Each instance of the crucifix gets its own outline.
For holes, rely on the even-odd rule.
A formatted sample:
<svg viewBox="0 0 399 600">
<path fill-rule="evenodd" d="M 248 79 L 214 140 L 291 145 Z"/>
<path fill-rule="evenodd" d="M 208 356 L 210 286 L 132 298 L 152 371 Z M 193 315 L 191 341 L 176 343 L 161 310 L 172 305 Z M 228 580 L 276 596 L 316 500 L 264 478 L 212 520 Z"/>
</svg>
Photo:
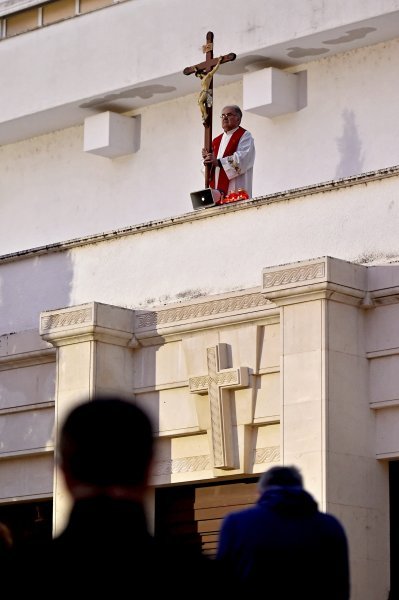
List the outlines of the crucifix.
<svg viewBox="0 0 399 600">
<path fill-rule="evenodd" d="M 198 98 L 198 103 L 200 107 L 203 125 L 204 125 L 204 147 L 207 152 L 212 152 L 212 115 L 213 93 L 213 76 L 221 64 L 235 60 L 237 54 L 231 53 L 215 58 L 213 56 L 213 42 L 214 36 L 213 32 L 208 32 L 206 38 L 206 44 L 202 47 L 203 51 L 206 55 L 206 60 L 198 64 L 185 68 L 183 72 L 186 75 L 194 74 L 201 79 L 201 91 Z M 209 165 L 205 165 L 205 187 L 209 187 L 210 174 L 211 168 Z"/>
</svg>

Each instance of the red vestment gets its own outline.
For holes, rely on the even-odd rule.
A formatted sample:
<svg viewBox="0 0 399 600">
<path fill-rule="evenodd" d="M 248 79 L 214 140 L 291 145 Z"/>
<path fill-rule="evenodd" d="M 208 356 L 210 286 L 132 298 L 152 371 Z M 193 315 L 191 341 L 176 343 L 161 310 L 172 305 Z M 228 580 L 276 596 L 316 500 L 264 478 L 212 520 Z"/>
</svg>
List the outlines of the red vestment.
<svg viewBox="0 0 399 600">
<path fill-rule="evenodd" d="M 237 130 L 232 134 L 224 152 L 223 157 L 232 156 L 237 149 L 239 141 L 246 130 L 240 126 L 239 126 Z M 227 196 L 229 185 L 229 180 L 223 168 L 220 168 L 217 189 Z M 213 152 L 214 156 L 217 156 L 223 135 L 221 134 L 215 138 L 212 143 Z M 215 188 L 215 169 L 212 167 L 209 184 L 209 187 Z"/>
</svg>

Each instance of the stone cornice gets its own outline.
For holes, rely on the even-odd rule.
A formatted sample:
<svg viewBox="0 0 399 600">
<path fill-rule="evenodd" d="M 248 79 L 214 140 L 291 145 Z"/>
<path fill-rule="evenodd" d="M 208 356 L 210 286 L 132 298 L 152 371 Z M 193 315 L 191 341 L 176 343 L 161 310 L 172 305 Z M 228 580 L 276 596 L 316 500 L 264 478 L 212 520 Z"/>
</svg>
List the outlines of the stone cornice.
<svg viewBox="0 0 399 600">
<path fill-rule="evenodd" d="M 44 339 L 56 347 L 78 343 L 93 341 L 102 342 L 115 345 L 125 346 L 129 346 L 132 339 L 132 335 L 127 333 L 119 332 L 115 333 L 112 329 L 100 328 L 94 326 L 78 328 L 72 332 L 70 331 L 60 331 L 43 334 L 43 339 Z"/>
<path fill-rule="evenodd" d="M 302 286 L 296 289 L 291 288 L 285 293 L 281 291 L 277 292 L 266 292 L 265 297 L 273 302 L 279 307 L 287 305 L 317 300 L 330 300 L 359 307 L 363 305 L 365 294 L 346 288 L 341 288 L 327 282 L 320 284 L 315 284 L 307 286 Z"/>
<path fill-rule="evenodd" d="M 267 299 L 279 306 L 318 299 L 326 299 L 357 306 L 363 309 L 367 309 L 391 304 L 399 303 L 399 265 L 391 265 L 389 276 L 384 270 L 386 266 L 381 267 L 382 272 L 378 281 L 369 272 L 370 267 L 333 258 L 327 256 L 299 262 L 265 268 L 262 273 L 262 292 Z M 388 282 L 392 284 L 388 287 L 377 287 Z M 370 268 L 377 270 L 378 265 Z"/>
<path fill-rule="evenodd" d="M 27 412 L 46 410 L 50 408 L 53 409 L 56 403 L 52 400 L 51 401 L 43 402 L 32 404 L 25 404 L 17 406 L 10 406 L 0 409 L 0 415 L 4 416 L 4 415 Z"/>
<path fill-rule="evenodd" d="M 215 296 L 210 300 L 193 301 L 149 311 L 138 311 L 99 304 L 95 302 L 62 309 L 43 312 L 40 317 L 40 334 L 43 339 L 55 346 L 59 346 L 88 341 L 100 341 L 135 348 L 140 344 L 150 345 L 160 337 L 174 338 L 179 339 L 184 332 L 251 321 L 273 323 L 279 321 L 278 310 L 257 288 L 243 292 L 233 292 L 227 295 Z M 99 317 L 99 307 L 101 307 L 101 317 Z"/>
<path fill-rule="evenodd" d="M 133 339 L 133 314 L 131 310 L 94 302 L 83 305 L 43 312 L 40 317 L 40 335 L 47 341 L 57 347 L 74 343 L 89 341 L 101 341 L 116 345 L 128 346 Z"/>
<path fill-rule="evenodd" d="M 6 356 L 0 357 L 0 371 L 8 370 L 16 368 L 26 367 L 35 365 L 55 362 L 56 359 L 55 348 L 50 348 L 16 354 L 11 354 Z"/>
<path fill-rule="evenodd" d="M 264 268 L 262 275 L 262 291 L 266 298 L 279 306 L 300 302 L 321 299 L 326 299 L 361 306 L 367 294 L 367 267 L 328 257 L 321 257 L 310 260 L 273 267 Z"/>
<path fill-rule="evenodd" d="M 399 303 L 399 287 L 396 286 L 394 287 L 370 291 L 368 297 L 369 295 L 369 301 L 372 306 L 382 306 L 392 304 Z"/>
<path fill-rule="evenodd" d="M 264 296 L 258 288 L 239 292 L 234 292 L 210 299 L 197 301 L 190 301 L 186 303 L 149 311 L 135 311 L 135 320 L 134 331 L 136 340 L 144 345 L 147 341 L 151 344 L 151 339 L 158 336 L 181 336 L 184 332 L 238 323 L 244 320 L 248 321 L 265 319 L 269 322 L 273 321 L 278 322 L 279 318 L 277 310 Z"/>
<path fill-rule="evenodd" d="M 152 477 L 156 478 L 163 475 L 171 475 L 177 473 L 196 472 L 210 470 L 212 469 L 212 457 L 209 455 L 202 455 L 198 456 L 191 456 L 178 459 L 160 460 L 155 462 L 152 473 Z M 250 472 L 253 472 L 254 465 L 269 463 L 278 463 L 280 459 L 280 448 L 277 446 L 253 449 L 252 458 L 252 463 L 250 466 Z M 221 474 L 224 475 L 223 471 Z"/>
<path fill-rule="evenodd" d="M 279 322 L 279 306 L 320 299 L 332 300 L 366 309 L 387 303 L 399 302 L 399 287 L 385 288 L 367 291 L 368 283 L 368 267 L 329 257 L 321 257 L 305 261 L 265 268 L 262 274 L 262 287 L 227 293 L 160 307 L 149 311 L 128 309 L 94 302 L 42 313 L 40 319 L 40 333 L 43 339 L 56 346 L 85 341 L 95 340 L 134 348 L 140 345 L 151 345 L 158 342 L 159 338 L 180 339 L 184 333 L 237 324 L 241 322 L 270 324 Z M 0 370 L 3 362 L 9 365 L 14 361 L 22 364 L 24 360 L 32 363 L 53 361 L 50 352 L 38 352 L 31 355 L 26 354 L 18 358 L 0 358 Z"/>
</svg>

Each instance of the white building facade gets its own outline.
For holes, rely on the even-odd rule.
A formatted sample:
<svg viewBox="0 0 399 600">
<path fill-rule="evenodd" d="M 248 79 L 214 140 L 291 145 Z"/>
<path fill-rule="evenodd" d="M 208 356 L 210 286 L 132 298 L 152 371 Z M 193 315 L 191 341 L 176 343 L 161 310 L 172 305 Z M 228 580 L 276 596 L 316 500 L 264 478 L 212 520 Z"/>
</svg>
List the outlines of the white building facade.
<svg viewBox="0 0 399 600">
<path fill-rule="evenodd" d="M 54 501 L 54 530 L 61 529 L 69 504 L 54 465 L 54 439 L 64 415 L 80 398 L 98 393 L 124 393 L 150 413 L 157 433 L 157 460 L 153 471 L 154 496 L 149 503 L 149 519 L 155 521 L 162 490 L 241 485 L 251 481 L 272 464 L 297 464 L 321 509 L 339 516 L 349 536 L 353 600 L 384 600 L 398 583 L 394 568 L 398 559 L 396 532 L 399 442 L 399 262 L 399 124 L 396 116 L 399 97 L 399 0 L 359 1 L 264 1 L 199 3 L 189 0 L 126 0 L 122 2 L 9 0 L 0 4 L 0 70 L 4 82 L 0 102 L 0 516 L 17 505 Z M 242 124 L 255 138 L 254 199 L 193 212 L 189 192 L 203 188 L 201 161 L 203 129 L 197 103 L 198 79 L 182 74 L 184 67 L 201 62 L 207 30 L 215 32 L 214 56 L 236 52 L 236 61 L 222 66 L 214 78 L 214 134 L 219 133 L 218 116 L 226 104 L 239 104 L 244 111 Z M 215 545 L 222 512 L 209 504 L 210 516 L 196 517 L 203 544 Z"/>
</svg>

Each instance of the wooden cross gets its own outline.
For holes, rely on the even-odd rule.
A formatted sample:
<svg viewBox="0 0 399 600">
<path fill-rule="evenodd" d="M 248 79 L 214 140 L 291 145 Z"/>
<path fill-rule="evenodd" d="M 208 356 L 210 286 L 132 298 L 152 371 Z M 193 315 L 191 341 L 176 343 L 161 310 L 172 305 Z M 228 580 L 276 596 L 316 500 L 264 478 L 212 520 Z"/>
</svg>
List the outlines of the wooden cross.
<svg viewBox="0 0 399 600">
<path fill-rule="evenodd" d="M 206 38 L 206 43 L 203 47 L 203 51 L 206 55 L 206 60 L 196 65 L 190 67 L 186 67 L 183 72 L 185 75 L 189 75 L 193 73 L 199 74 L 202 78 L 208 74 L 215 68 L 218 63 L 221 64 L 235 60 L 236 54 L 232 53 L 216 58 L 213 57 L 213 42 L 214 36 L 213 32 L 208 32 Z M 207 89 L 210 96 L 210 104 L 207 105 L 207 116 L 206 120 L 203 120 L 204 128 L 204 147 L 207 152 L 212 152 L 212 120 L 213 114 L 212 107 L 213 85 L 213 76 L 211 76 Z M 205 187 L 209 187 L 209 183 L 211 170 L 211 165 L 205 165 Z"/>
<path fill-rule="evenodd" d="M 236 467 L 234 459 L 233 446 L 233 433 L 231 415 L 231 407 L 230 390 L 247 387 L 249 383 L 249 371 L 247 367 L 240 367 L 236 369 L 226 368 L 228 362 L 227 351 L 227 344 L 221 343 L 214 347 L 207 348 L 207 360 L 208 374 L 203 376 L 189 378 L 189 389 L 191 393 L 204 394 L 209 394 L 211 421 L 211 432 L 213 451 L 214 468 L 231 469 Z"/>
</svg>

